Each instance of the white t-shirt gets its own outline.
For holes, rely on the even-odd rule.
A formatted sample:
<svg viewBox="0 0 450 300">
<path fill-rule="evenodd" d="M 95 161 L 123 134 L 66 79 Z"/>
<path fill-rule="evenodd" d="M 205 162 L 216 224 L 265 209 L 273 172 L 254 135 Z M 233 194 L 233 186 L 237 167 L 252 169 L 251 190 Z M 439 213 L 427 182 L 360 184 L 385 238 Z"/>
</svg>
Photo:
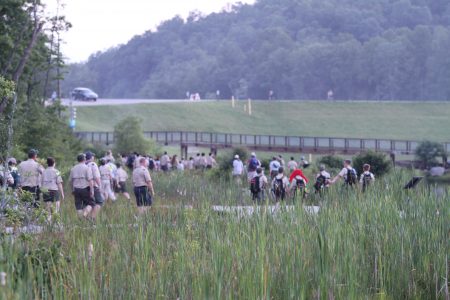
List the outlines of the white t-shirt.
<svg viewBox="0 0 450 300">
<path fill-rule="evenodd" d="M 349 171 L 354 170 L 354 169 L 350 167 L 351 168 L 344 168 L 340 171 L 338 175 L 341 177 L 344 177 L 342 178 L 347 179 L 347 175 Z M 355 173 L 356 175 L 356 170 Z"/>
<path fill-rule="evenodd" d="M 270 171 L 277 171 L 277 173 L 281 165 L 279 164 L 281 163 L 276 160 L 272 160 L 274 161 L 271 161 L 269 165 Z"/>
<path fill-rule="evenodd" d="M 375 181 L 375 177 L 374 177 L 373 173 L 372 173 L 369 171 L 365 171 L 365 172 L 361 174 L 360 179 L 360 183 L 362 184 L 364 183 L 364 179 L 366 175 L 369 175 L 371 178 L 371 182 L 374 182 Z"/>
<path fill-rule="evenodd" d="M 180 163 L 178 163 L 177 168 L 178 171 L 184 171 L 185 167 L 184 164 Z"/>
<path fill-rule="evenodd" d="M 317 173 L 316 179 L 321 175 L 325 177 L 326 179 L 330 179 L 331 177 L 331 175 L 326 171 L 321 171 L 318 175 Z"/>
<path fill-rule="evenodd" d="M 293 171 L 294 170 L 298 167 L 298 163 L 296 161 L 292 160 L 288 162 L 288 166 L 289 170 Z"/>
<path fill-rule="evenodd" d="M 235 159 L 233 162 L 233 170 L 232 175 L 242 175 L 244 167 L 242 161 L 240 160 Z"/>
</svg>

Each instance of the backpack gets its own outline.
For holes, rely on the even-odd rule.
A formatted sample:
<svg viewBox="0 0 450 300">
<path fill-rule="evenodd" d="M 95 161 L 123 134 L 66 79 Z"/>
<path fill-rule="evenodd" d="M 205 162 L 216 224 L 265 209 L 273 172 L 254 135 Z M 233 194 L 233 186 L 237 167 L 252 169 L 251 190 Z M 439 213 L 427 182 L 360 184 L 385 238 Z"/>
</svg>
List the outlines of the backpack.
<svg viewBox="0 0 450 300">
<path fill-rule="evenodd" d="M 346 184 L 350 186 L 356 185 L 357 183 L 357 176 L 356 172 L 353 168 L 351 169 L 347 169 L 347 173 Z"/>
<path fill-rule="evenodd" d="M 135 155 L 132 155 L 128 156 L 126 163 L 126 166 L 131 169 L 133 169 L 134 165 L 134 162 L 136 158 Z"/>
<path fill-rule="evenodd" d="M 261 190 L 260 183 L 260 176 L 254 176 L 250 183 L 250 190 L 253 195 L 257 195 Z"/>
<path fill-rule="evenodd" d="M 14 183 L 9 187 L 16 188 L 19 183 L 20 179 L 20 174 L 19 174 L 17 169 L 13 170 L 10 173 L 14 180 Z"/>
<path fill-rule="evenodd" d="M 283 197 L 285 193 L 285 189 L 283 183 L 283 178 L 276 178 L 274 182 L 273 191 L 275 195 L 277 198 L 282 197 Z"/>
<path fill-rule="evenodd" d="M 321 174 L 317 177 L 315 184 L 314 183 L 314 187 L 316 191 L 316 192 L 320 192 L 321 190 L 325 185 L 327 178 Z"/>
<path fill-rule="evenodd" d="M 299 189 L 304 189 L 306 185 L 304 180 L 301 176 L 297 176 L 295 177 L 296 181 L 296 188 Z"/>
<path fill-rule="evenodd" d="M 149 162 L 149 167 L 148 165 L 149 170 L 154 170 L 155 166 L 155 163 L 153 159 L 150 159 Z"/>
<path fill-rule="evenodd" d="M 366 189 L 370 184 L 372 180 L 372 178 L 371 173 L 366 173 L 368 174 L 363 174 L 363 183 L 362 188 L 363 186 L 363 191 L 367 190 Z"/>
<path fill-rule="evenodd" d="M 251 171 L 256 171 L 256 170 L 258 166 L 258 162 L 256 158 L 252 158 L 249 163 L 248 170 Z"/>
</svg>

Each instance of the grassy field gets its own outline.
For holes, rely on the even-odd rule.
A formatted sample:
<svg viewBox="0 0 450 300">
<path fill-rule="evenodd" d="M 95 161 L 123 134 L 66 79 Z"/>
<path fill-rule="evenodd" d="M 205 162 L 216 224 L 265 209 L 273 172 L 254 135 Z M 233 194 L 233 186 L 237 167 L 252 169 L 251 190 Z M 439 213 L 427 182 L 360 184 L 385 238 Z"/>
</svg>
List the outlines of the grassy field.
<svg viewBox="0 0 450 300">
<path fill-rule="evenodd" d="M 78 108 L 77 131 L 108 131 L 113 130 L 115 124 L 128 115 L 133 115 L 142 118 L 144 130 L 173 130 L 260 134 L 317 136 L 328 137 L 382 138 L 393 139 L 449 141 L 450 137 L 448 130 L 450 126 L 450 103 L 383 103 L 365 102 L 347 103 L 343 102 L 329 103 L 307 102 L 279 102 L 275 103 L 261 102 L 253 102 L 253 116 L 245 115 L 244 108 L 245 102 L 239 102 L 234 110 L 228 102 L 188 103 L 156 104 L 144 104 L 121 106 L 110 106 L 82 107 Z"/>
<path fill-rule="evenodd" d="M 174 174 L 154 176 L 157 198 L 150 214 L 145 219 L 134 219 L 135 206 L 121 197 L 117 203 L 105 205 L 95 226 L 76 220 L 73 201 L 70 197 L 63 203 L 62 220 L 64 231 L 51 227 L 41 235 L 17 235 L 14 240 L 3 236 L 0 246 L 0 271 L 6 274 L 5 284 L 0 289 L 0 299 L 289 299 L 445 299 L 448 282 L 448 234 L 449 198 L 436 198 L 433 193 L 422 185 L 418 191 L 408 193 L 400 187 L 411 175 L 408 171 L 392 174 L 376 183 L 368 193 L 344 192 L 338 184 L 320 201 L 321 209 L 318 215 L 309 215 L 298 203 L 295 210 L 272 215 L 263 213 L 241 218 L 232 214 L 219 215 L 211 210 L 210 204 L 252 204 L 248 195 L 231 183 L 210 181 L 209 176 L 182 176 Z M 181 204 L 190 204 L 194 209 L 182 209 Z"/>
</svg>

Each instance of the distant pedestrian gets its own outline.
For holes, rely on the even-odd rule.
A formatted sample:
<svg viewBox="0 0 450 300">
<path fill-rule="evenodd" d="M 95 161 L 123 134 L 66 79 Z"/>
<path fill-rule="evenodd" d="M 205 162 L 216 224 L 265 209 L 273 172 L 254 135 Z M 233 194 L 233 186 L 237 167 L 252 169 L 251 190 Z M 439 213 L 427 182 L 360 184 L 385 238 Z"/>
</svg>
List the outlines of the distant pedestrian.
<svg viewBox="0 0 450 300">
<path fill-rule="evenodd" d="M 77 211 L 78 216 L 87 218 L 87 217 L 91 216 L 91 213 L 96 205 L 94 198 L 94 188 L 92 172 L 90 168 L 85 164 L 86 159 L 84 154 L 79 154 L 77 157 L 78 164 L 75 165 L 71 170 L 69 178 L 69 182 L 75 199 L 75 207 Z"/>
<path fill-rule="evenodd" d="M 252 196 L 252 200 L 257 202 L 258 203 L 264 202 L 265 200 L 265 190 L 268 184 L 268 180 L 266 176 L 265 176 L 262 168 L 258 166 L 255 177 L 250 181 L 250 189 Z"/>
<path fill-rule="evenodd" d="M 116 198 L 112 190 L 112 180 L 111 169 L 108 167 L 104 158 L 103 157 L 100 161 L 100 165 L 99 169 L 101 180 L 101 189 L 102 195 L 105 201 L 109 199 L 113 200 L 111 201 L 116 201 Z M 144 160 L 146 159 L 144 158 L 140 158 Z"/>
<path fill-rule="evenodd" d="M 86 160 L 86 164 L 90 169 L 92 173 L 93 180 L 94 196 L 95 205 L 91 215 L 93 219 L 97 219 L 96 218 L 105 200 L 100 190 L 101 186 L 101 178 L 98 166 L 95 161 L 95 154 L 89 151 L 85 153 Z"/>
<path fill-rule="evenodd" d="M 317 194 L 321 194 L 325 189 L 329 187 L 330 183 L 330 178 L 331 178 L 330 174 L 326 171 L 325 164 L 324 166 L 323 164 L 319 166 L 319 172 L 316 176 L 316 180 L 314 184 L 315 192 Z"/>
<path fill-rule="evenodd" d="M 261 166 L 261 164 L 256 155 L 253 151 L 251 154 L 251 157 L 248 162 L 247 171 L 248 180 L 250 183 L 250 181 L 256 174 L 256 172 L 257 168 Z"/>
<path fill-rule="evenodd" d="M 351 162 L 351 160 L 345 160 L 344 162 L 344 166 L 343 168 L 339 173 L 331 182 L 331 184 L 332 184 L 336 183 L 340 178 L 344 179 L 344 182 L 345 186 L 349 186 L 352 187 L 356 186 L 357 182 L 357 174 L 356 170 L 352 167 Z"/>
<path fill-rule="evenodd" d="M 289 163 L 288 161 L 288 165 L 287 165 L 289 169 L 290 172 L 292 172 L 296 169 L 298 168 L 298 164 L 295 160 L 294 157 L 291 157 Z"/>
<path fill-rule="evenodd" d="M 32 149 L 28 153 L 28 160 L 21 162 L 18 167 L 18 170 L 21 175 L 21 179 L 20 184 L 22 190 L 32 193 L 34 198 L 33 205 L 35 207 L 39 207 L 40 193 L 40 177 L 44 170 L 44 169 L 37 161 L 38 150 Z"/>
<path fill-rule="evenodd" d="M 303 169 L 304 169 L 308 168 L 310 164 L 303 155 L 301 158 L 301 165 Z"/>
<path fill-rule="evenodd" d="M 127 173 L 122 167 L 119 163 L 116 163 L 117 171 L 118 191 L 118 192 L 122 193 L 127 200 L 130 200 L 130 196 L 127 189 L 127 185 L 128 175 Z"/>
<path fill-rule="evenodd" d="M 160 164 L 161 170 L 165 172 L 169 171 L 169 166 L 170 158 L 166 151 L 165 151 L 163 155 L 161 156 L 160 160 Z"/>
<path fill-rule="evenodd" d="M 272 191 L 275 197 L 276 202 L 277 202 L 285 200 L 286 196 L 289 186 L 289 182 L 288 178 L 284 175 L 284 168 L 280 167 L 277 175 L 272 181 Z"/>
<path fill-rule="evenodd" d="M 43 171 L 42 178 L 41 188 L 43 192 L 43 200 L 49 213 L 49 222 L 51 219 L 52 212 L 59 213 L 60 209 L 60 200 L 64 200 L 64 190 L 62 185 L 63 181 L 60 172 L 56 168 L 56 163 L 54 158 L 50 157 L 47 160 L 47 168 Z"/>
<path fill-rule="evenodd" d="M 233 168 L 232 175 L 234 179 L 237 184 L 241 184 L 242 183 L 241 179 L 243 174 L 244 168 L 243 163 L 240 159 L 239 155 L 236 154 L 234 157 L 233 164 Z"/>
<path fill-rule="evenodd" d="M 134 187 L 134 193 L 136 198 L 136 202 L 138 207 L 138 214 L 142 215 L 147 212 L 149 208 L 152 204 L 152 197 L 154 197 L 154 190 L 151 177 L 146 165 L 146 160 L 142 157 L 139 162 L 141 166 L 133 171 L 132 179 Z"/>
<path fill-rule="evenodd" d="M 364 192 L 367 190 L 367 189 L 375 180 L 374 174 L 370 172 L 371 166 L 368 164 L 364 164 L 363 167 L 363 172 L 360 177 L 360 185 L 363 193 Z"/>
</svg>

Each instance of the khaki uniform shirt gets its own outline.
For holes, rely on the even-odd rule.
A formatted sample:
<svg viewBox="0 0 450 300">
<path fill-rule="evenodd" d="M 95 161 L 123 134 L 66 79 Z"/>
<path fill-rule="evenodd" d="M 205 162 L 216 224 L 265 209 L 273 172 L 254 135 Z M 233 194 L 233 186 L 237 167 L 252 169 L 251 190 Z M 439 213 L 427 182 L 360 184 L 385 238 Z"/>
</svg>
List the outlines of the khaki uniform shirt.
<svg viewBox="0 0 450 300">
<path fill-rule="evenodd" d="M 58 189 L 58 184 L 59 184 L 63 182 L 59 171 L 53 167 L 47 167 L 49 168 L 45 169 L 42 175 L 42 183 L 41 187 L 48 190 L 53 191 L 57 191 Z"/>
<path fill-rule="evenodd" d="M 90 186 L 89 183 L 93 178 L 92 172 L 90 168 L 84 163 L 80 163 L 76 165 L 71 169 L 69 180 L 72 184 L 72 188 L 82 189 L 86 188 Z"/>
<path fill-rule="evenodd" d="M 133 183 L 134 187 L 138 187 L 147 186 L 147 184 L 150 180 L 151 183 L 151 178 L 148 169 L 142 166 L 138 167 L 140 168 L 137 168 L 133 171 L 132 178 Z"/>
<path fill-rule="evenodd" d="M 128 178 L 128 174 L 127 173 L 124 169 L 120 168 L 117 171 L 117 178 L 119 182 L 126 182 Z"/>
<path fill-rule="evenodd" d="M 102 165 L 104 166 L 100 166 L 99 169 L 101 180 L 110 180 L 111 178 L 111 172 L 110 168 L 106 165 Z"/>
<path fill-rule="evenodd" d="M 87 163 L 87 165 L 91 170 L 93 178 L 94 183 L 94 187 L 99 188 L 99 186 L 96 181 L 98 178 L 100 181 L 100 174 L 99 169 L 96 163 L 94 162 L 91 162 Z"/>
<path fill-rule="evenodd" d="M 23 187 L 35 187 L 40 185 L 39 175 L 44 171 L 43 167 L 38 163 L 32 159 L 28 159 L 28 160 L 21 162 L 18 166 L 19 172 L 21 175 L 20 185 Z"/>
</svg>

